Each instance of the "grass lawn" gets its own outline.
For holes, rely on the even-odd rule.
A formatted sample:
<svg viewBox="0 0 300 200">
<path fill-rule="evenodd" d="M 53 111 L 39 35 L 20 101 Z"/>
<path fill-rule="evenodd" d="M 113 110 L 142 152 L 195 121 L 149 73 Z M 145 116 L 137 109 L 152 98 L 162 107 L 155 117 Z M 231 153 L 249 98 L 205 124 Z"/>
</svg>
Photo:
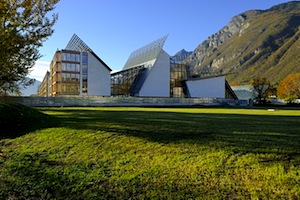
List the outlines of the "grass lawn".
<svg viewBox="0 0 300 200">
<path fill-rule="evenodd" d="M 24 130 L 15 129 L 19 132 L 11 135 L 7 128 L 0 141 L 0 199 L 147 199 L 286 199 L 300 199 L 300 110 L 279 109 L 274 111 L 269 111 L 265 108 L 253 109 L 219 108 L 116 108 L 99 107 L 101 108 L 38 108 L 40 112 L 34 112 L 34 125 L 25 126 Z M 8 122 L 3 125 L 14 126 Z"/>
</svg>

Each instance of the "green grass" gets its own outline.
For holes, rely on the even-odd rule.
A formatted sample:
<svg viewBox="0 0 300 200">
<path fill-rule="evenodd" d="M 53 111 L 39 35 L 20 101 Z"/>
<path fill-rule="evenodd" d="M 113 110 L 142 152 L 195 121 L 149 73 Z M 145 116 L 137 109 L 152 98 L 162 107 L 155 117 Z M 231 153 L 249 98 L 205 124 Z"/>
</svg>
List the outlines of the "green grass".
<svg viewBox="0 0 300 200">
<path fill-rule="evenodd" d="M 291 110 L 281 109 L 271 112 L 266 109 L 204 108 L 39 108 L 42 113 L 55 117 L 56 127 L 52 124 L 47 127 L 39 128 L 15 138 L 3 138 L 0 142 L 0 199 L 6 199 L 114 199 L 257 199 L 299 199 L 300 192 L 300 110 Z"/>
</svg>

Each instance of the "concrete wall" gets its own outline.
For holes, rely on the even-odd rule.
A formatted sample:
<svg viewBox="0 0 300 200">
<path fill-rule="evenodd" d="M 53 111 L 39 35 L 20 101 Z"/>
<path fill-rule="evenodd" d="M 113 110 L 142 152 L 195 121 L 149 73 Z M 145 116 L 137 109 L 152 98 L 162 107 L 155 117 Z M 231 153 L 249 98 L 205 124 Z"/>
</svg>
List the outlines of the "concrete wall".
<svg viewBox="0 0 300 200">
<path fill-rule="evenodd" d="M 186 81 L 187 86 L 191 97 L 194 98 L 225 98 L 225 76 L 220 76 L 222 77 L 217 77 L 209 78 L 205 79 L 193 80 Z"/>
<path fill-rule="evenodd" d="M 112 97 L 90 96 L 62 96 L 58 97 L 0 97 L 0 102 L 11 103 L 18 103 L 29 106 L 34 107 L 50 107 L 73 106 L 135 106 L 133 107 L 142 106 L 208 106 L 231 105 L 233 106 L 238 104 L 238 102 L 231 100 L 224 99 L 202 98 L 152 98 L 144 97 L 146 98 L 138 97 Z"/>
<path fill-rule="evenodd" d="M 110 79 L 110 71 L 96 58 L 91 54 L 89 52 L 88 57 L 88 91 L 87 95 L 107 96 L 111 96 Z"/>
<path fill-rule="evenodd" d="M 163 49 L 152 67 L 139 93 L 140 98 L 141 97 L 170 97 L 170 57 Z"/>
</svg>

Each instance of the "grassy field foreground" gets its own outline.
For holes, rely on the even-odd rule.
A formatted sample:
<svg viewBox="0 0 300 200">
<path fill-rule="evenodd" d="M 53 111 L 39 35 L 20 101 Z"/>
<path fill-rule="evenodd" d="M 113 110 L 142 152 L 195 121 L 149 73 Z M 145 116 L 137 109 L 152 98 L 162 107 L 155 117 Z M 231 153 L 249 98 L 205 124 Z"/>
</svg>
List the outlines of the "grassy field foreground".
<svg viewBox="0 0 300 200">
<path fill-rule="evenodd" d="M 0 199 L 131 199 L 197 199 L 300 199 L 300 110 L 283 110 L 267 111 L 267 109 L 205 108 L 40 108 L 41 115 L 26 133 L 27 128 L 20 133 L 10 138 L 9 133 L 3 134 L 0 143 Z"/>
</svg>

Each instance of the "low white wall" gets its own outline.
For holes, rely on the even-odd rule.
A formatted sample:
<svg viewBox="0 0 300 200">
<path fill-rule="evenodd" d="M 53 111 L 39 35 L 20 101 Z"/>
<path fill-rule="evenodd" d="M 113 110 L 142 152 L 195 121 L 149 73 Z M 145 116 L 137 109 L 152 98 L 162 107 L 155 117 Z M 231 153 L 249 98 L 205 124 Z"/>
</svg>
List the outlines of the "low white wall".
<svg viewBox="0 0 300 200">
<path fill-rule="evenodd" d="M 219 76 L 221 77 L 216 77 L 203 79 L 193 80 L 186 81 L 187 86 L 190 94 L 190 97 L 195 98 L 225 98 L 225 76 Z"/>
</svg>

